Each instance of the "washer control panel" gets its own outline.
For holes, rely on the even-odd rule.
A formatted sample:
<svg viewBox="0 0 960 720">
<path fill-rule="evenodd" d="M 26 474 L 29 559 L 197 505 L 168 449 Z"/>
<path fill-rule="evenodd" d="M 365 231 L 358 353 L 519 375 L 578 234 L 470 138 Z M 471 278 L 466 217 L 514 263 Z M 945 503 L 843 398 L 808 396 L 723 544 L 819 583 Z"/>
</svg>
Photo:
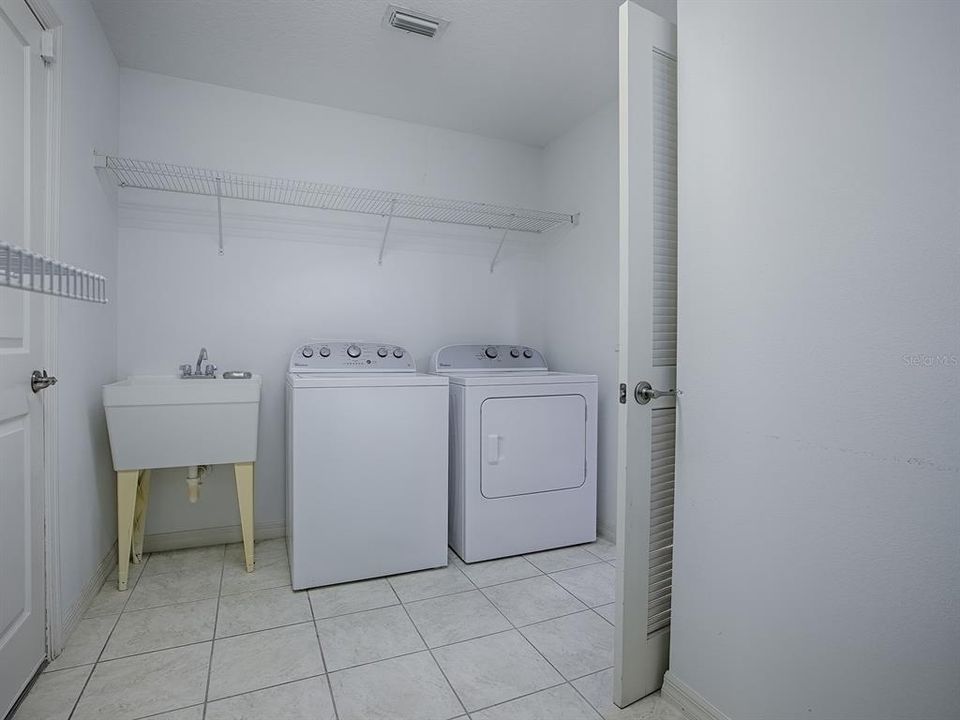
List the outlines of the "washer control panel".
<svg viewBox="0 0 960 720">
<path fill-rule="evenodd" d="M 416 372 L 415 362 L 409 352 L 403 347 L 386 343 L 372 343 L 356 341 L 311 341 L 296 348 L 291 357 L 289 372 L 312 372 Z"/>
<path fill-rule="evenodd" d="M 457 371 L 496 371 L 535 370 L 544 371 L 548 370 L 545 358 L 538 350 L 525 345 L 471 344 L 445 346 L 436 351 L 431 358 L 430 371 L 434 373 Z"/>
</svg>

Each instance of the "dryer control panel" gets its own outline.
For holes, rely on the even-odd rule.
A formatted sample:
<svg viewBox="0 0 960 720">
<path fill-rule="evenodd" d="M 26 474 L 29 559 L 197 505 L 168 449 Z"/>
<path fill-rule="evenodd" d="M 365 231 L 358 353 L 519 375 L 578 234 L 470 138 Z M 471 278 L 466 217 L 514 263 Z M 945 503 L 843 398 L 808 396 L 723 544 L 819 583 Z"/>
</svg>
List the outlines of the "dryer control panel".
<svg viewBox="0 0 960 720">
<path fill-rule="evenodd" d="M 431 358 L 430 372 L 439 373 L 457 371 L 544 371 L 548 370 L 545 358 L 538 350 L 524 345 L 465 344 L 445 346 L 436 351 Z"/>
<path fill-rule="evenodd" d="M 415 361 L 407 350 L 401 346 L 389 344 L 339 340 L 337 341 L 312 341 L 299 346 L 292 354 L 289 371 L 298 373 L 321 372 L 416 372 Z"/>
</svg>

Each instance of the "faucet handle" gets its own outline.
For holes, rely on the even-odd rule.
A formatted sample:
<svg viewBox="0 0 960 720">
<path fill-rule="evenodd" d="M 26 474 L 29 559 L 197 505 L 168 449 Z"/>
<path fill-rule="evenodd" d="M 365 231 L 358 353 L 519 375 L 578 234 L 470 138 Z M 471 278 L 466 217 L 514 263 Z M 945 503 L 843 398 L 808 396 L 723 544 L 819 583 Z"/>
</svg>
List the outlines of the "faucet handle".
<svg viewBox="0 0 960 720">
<path fill-rule="evenodd" d="M 192 375 L 192 366 L 189 364 L 181 364 L 179 367 L 181 377 L 189 376 Z"/>
<path fill-rule="evenodd" d="M 210 364 L 205 365 L 205 375 L 210 376 L 215 376 L 217 369 L 216 365 Z"/>
</svg>

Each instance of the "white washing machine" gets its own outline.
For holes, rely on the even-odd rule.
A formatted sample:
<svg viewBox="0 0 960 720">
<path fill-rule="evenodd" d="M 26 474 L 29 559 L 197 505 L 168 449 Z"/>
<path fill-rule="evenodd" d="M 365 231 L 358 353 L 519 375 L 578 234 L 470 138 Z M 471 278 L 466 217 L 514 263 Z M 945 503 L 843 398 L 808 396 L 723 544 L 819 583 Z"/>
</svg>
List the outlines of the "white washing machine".
<svg viewBox="0 0 960 720">
<path fill-rule="evenodd" d="M 465 562 L 473 562 L 595 541 L 596 535 L 597 376 L 549 371 L 541 352 L 529 347 L 509 345 L 451 345 L 439 349 L 431 358 L 431 370 L 450 379 L 450 433 L 449 544 Z"/>
<path fill-rule="evenodd" d="M 293 589 L 302 589 L 447 565 L 448 383 L 445 377 L 417 373 L 413 359 L 404 348 L 390 344 L 330 341 L 306 343 L 295 350 L 291 358 L 286 386 L 287 535 Z"/>
</svg>

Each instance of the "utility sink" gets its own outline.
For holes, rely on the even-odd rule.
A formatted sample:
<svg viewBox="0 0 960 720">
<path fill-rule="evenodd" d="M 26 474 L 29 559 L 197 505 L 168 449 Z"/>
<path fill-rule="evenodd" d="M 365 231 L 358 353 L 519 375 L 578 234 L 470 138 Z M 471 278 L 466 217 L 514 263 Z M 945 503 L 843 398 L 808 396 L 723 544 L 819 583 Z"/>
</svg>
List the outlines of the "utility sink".
<svg viewBox="0 0 960 720">
<path fill-rule="evenodd" d="M 134 376 L 103 387 L 103 402 L 106 415 L 115 471 L 251 462 L 256 461 L 261 380 L 259 374 L 247 379 L 222 379 L 186 380 L 173 376 Z"/>
</svg>

